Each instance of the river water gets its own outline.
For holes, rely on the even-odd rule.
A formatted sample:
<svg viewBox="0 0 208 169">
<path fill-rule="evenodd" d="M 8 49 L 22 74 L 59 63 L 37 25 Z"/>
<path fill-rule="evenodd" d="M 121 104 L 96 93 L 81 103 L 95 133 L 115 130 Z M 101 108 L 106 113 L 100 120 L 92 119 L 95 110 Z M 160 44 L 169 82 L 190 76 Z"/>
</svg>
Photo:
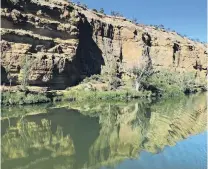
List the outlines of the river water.
<svg viewBox="0 0 208 169">
<path fill-rule="evenodd" d="M 2 114 L 1 123 L 2 127 L 1 138 L 1 143 L 2 169 L 109 169 L 113 168 L 118 169 L 206 169 L 207 154 L 206 147 L 206 140 L 207 136 L 206 131 L 207 113 L 206 94 L 199 94 L 187 97 L 155 101 L 141 100 L 136 100 L 129 102 L 100 102 L 78 103 L 61 103 L 53 105 L 43 105 L 2 108 Z"/>
</svg>

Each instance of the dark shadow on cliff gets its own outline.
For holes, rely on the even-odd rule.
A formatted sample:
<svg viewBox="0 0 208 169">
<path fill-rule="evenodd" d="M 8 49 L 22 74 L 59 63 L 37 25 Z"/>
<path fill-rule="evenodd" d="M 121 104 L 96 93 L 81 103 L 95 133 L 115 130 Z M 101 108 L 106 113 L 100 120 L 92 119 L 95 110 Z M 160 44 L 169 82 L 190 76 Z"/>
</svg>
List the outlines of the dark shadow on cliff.
<svg viewBox="0 0 208 169">
<path fill-rule="evenodd" d="M 1 85 L 4 84 L 5 84 L 9 83 L 7 77 L 7 73 L 4 67 L 2 65 L 1 68 Z"/>
<path fill-rule="evenodd" d="M 76 55 L 74 60 L 72 61 L 66 61 L 65 67 L 63 73 L 58 73 L 58 71 L 54 69 L 53 73 L 54 77 L 49 83 L 51 83 L 50 86 L 51 89 L 65 89 L 70 86 L 74 86 L 78 84 L 85 78 L 95 74 L 100 74 L 102 65 L 104 65 L 104 60 L 102 55 L 102 51 L 99 48 L 95 42 L 92 37 L 93 35 L 93 28 L 84 16 L 82 16 L 82 20 L 80 21 L 78 25 L 79 33 L 79 43 L 76 51 Z M 54 84 L 58 81 L 59 82 L 64 82 L 60 85 L 56 85 Z"/>
<path fill-rule="evenodd" d="M 93 29 L 92 27 L 85 17 L 83 15 L 83 20 L 79 23 L 78 27 L 80 32 L 79 37 L 79 44 L 77 50 L 75 62 L 78 67 L 80 71 L 80 75 L 83 76 L 90 76 L 94 74 L 100 74 L 101 72 L 101 66 L 104 65 L 104 60 L 102 54 L 102 52 L 99 48 L 95 42 L 92 37 L 93 35 Z M 83 80 L 82 77 L 81 80 Z"/>
</svg>

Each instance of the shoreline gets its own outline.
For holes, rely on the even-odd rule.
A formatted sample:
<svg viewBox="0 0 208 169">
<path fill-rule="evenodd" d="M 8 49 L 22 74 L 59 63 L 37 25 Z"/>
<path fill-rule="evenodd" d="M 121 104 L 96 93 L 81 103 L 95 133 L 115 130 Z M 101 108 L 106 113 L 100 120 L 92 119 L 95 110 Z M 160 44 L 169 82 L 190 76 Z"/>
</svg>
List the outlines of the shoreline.
<svg viewBox="0 0 208 169">
<path fill-rule="evenodd" d="M 6 106 L 11 107 L 9 106 L 24 105 L 35 105 L 47 103 L 66 102 L 73 102 L 94 101 L 130 101 L 136 99 L 151 99 L 156 100 L 154 99 L 172 98 L 176 98 L 186 96 L 190 94 L 193 95 L 197 93 L 202 93 L 207 91 L 199 90 L 198 90 L 192 93 L 188 93 L 188 94 L 181 92 L 177 92 L 173 95 L 170 93 L 164 93 L 163 95 L 159 93 L 155 93 L 151 91 L 145 90 L 144 91 L 126 90 L 123 89 L 121 90 L 96 91 L 84 90 L 79 88 L 79 84 L 78 86 L 70 88 L 71 89 L 62 90 L 40 91 L 42 92 L 28 90 L 24 91 L 17 90 L 15 91 L 1 91 L 1 106 Z"/>
</svg>

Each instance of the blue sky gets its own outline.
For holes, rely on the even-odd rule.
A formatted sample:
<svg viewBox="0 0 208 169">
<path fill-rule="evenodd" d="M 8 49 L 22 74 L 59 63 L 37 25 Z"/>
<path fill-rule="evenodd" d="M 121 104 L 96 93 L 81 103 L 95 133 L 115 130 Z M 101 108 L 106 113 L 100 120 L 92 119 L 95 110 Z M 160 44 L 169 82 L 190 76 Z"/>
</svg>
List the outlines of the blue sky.
<svg viewBox="0 0 208 169">
<path fill-rule="evenodd" d="M 118 11 L 128 18 L 137 18 L 139 23 L 157 25 L 163 24 L 165 27 L 180 33 L 181 34 L 186 35 L 191 38 L 198 39 L 202 41 L 207 41 L 207 34 L 206 30 L 207 22 L 207 16 L 206 12 L 207 8 L 206 0 L 147 0 L 79 0 L 79 2 L 86 4 L 90 8 L 100 9 L 101 7 L 105 9 L 105 13 L 110 14 L 111 11 Z M 72 1 L 77 2 L 77 0 Z"/>
</svg>

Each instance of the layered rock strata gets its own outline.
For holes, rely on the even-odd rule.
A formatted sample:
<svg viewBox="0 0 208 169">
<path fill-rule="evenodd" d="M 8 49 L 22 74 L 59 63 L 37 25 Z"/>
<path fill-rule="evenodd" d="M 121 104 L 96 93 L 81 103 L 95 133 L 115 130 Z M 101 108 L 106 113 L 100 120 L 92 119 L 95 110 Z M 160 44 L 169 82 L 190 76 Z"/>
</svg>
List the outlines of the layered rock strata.
<svg viewBox="0 0 208 169">
<path fill-rule="evenodd" d="M 57 89 L 63 89 L 77 84 L 87 76 L 95 74 L 116 74 L 120 76 L 127 73 L 129 70 L 142 64 L 144 47 L 148 47 L 149 55 L 154 69 L 168 69 L 181 72 L 195 72 L 197 77 L 205 78 L 207 69 L 206 60 L 206 46 L 201 43 L 192 41 L 187 38 L 179 36 L 176 32 L 169 32 L 162 29 L 158 29 L 154 27 L 135 24 L 125 18 L 108 16 L 84 8 L 62 0 L 54 1 L 56 0 L 25 0 L 3 0 L 1 8 L 1 17 L 2 21 L 1 28 L 1 51 L 2 57 L 1 61 L 2 83 L 16 85 L 21 83 L 24 70 L 28 69 L 28 84 L 38 86 L 48 86 Z M 148 34 L 148 38 L 143 37 Z"/>
</svg>

